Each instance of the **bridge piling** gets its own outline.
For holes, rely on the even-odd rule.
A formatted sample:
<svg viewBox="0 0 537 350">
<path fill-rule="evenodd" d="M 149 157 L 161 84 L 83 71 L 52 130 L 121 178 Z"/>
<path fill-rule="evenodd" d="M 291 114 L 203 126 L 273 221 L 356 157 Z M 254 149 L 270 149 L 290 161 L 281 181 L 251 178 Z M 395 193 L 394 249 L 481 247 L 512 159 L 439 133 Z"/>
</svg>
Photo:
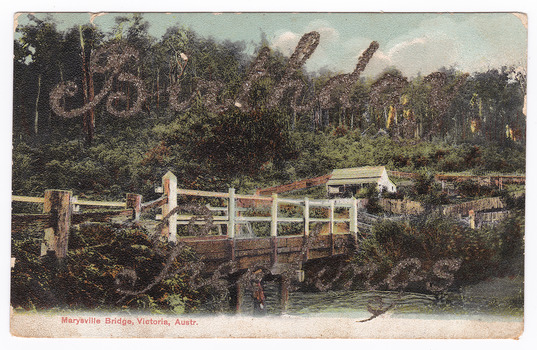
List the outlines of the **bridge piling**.
<svg viewBox="0 0 537 350">
<path fill-rule="evenodd" d="M 278 287 L 279 287 L 280 305 L 280 312 L 284 314 L 287 310 L 288 303 L 289 297 L 289 292 L 290 280 L 286 275 L 282 274 L 283 275 L 280 275 Z"/>
<path fill-rule="evenodd" d="M 236 243 L 235 239 L 231 238 L 232 239 L 228 239 L 230 248 L 230 259 L 231 261 L 235 261 L 236 257 Z"/>
<path fill-rule="evenodd" d="M 231 311 L 235 313 L 239 313 L 243 306 L 244 300 L 244 286 L 239 279 L 233 279 L 229 287 L 229 297 L 230 307 Z"/>
</svg>

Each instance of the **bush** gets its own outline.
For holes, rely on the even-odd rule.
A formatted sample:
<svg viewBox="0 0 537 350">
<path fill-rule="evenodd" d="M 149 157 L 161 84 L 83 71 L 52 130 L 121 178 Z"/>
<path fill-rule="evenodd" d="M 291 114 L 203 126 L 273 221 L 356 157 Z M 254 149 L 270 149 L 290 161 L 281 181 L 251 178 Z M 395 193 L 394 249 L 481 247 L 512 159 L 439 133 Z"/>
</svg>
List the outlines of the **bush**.
<svg viewBox="0 0 537 350">
<path fill-rule="evenodd" d="M 492 197 L 497 196 L 501 193 L 497 189 L 490 186 L 485 186 L 479 185 L 476 181 L 470 180 L 466 180 L 456 184 L 456 188 L 458 193 L 463 197 L 471 198 L 484 197 Z"/>
<path fill-rule="evenodd" d="M 476 283 L 498 273 L 497 267 L 516 257 L 522 257 L 521 248 L 522 241 L 520 219 L 512 219 L 517 221 L 519 225 L 510 225 L 508 221 L 493 230 L 472 230 L 444 217 L 425 215 L 409 222 L 382 221 L 373 226 L 372 235 L 361 241 L 361 248 L 353 263 L 363 266 L 373 264 L 380 266 L 377 279 L 381 280 L 403 260 L 414 258 L 420 260 L 422 271 L 431 271 L 435 263 L 442 259 L 457 259 L 461 262 L 460 267 L 454 274 L 455 280 L 454 286 Z M 425 291 L 423 283 L 416 291 Z"/>
<path fill-rule="evenodd" d="M 185 272 L 173 273 L 195 260 L 188 250 L 173 251 L 175 248 L 163 242 L 151 240 L 143 230 L 137 227 L 125 227 L 101 224 L 83 225 L 79 230 L 72 229 L 69 239 L 68 255 L 59 266 L 53 257 L 39 257 L 40 239 L 34 237 L 20 240 L 13 240 L 13 255 L 16 259 L 16 264 L 12 270 L 11 303 L 14 308 L 33 309 L 67 308 L 72 309 L 123 309 L 168 310 L 188 309 L 196 306 L 199 293 L 191 289 L 187 283 L 189 278 Z M 167 267 L 170 275 L 159 276 Z"/>
</svg>

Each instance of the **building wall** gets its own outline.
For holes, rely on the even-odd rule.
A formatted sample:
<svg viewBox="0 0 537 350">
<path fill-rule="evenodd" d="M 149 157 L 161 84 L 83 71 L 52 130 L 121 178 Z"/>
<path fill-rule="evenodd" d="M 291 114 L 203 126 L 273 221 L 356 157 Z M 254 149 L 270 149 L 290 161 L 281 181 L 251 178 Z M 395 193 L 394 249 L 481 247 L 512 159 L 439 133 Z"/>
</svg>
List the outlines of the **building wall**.
<svg viewBox="0 0 537 350">
<path fill-rule="evenodd" d="M 381 192 L 385 190 L 388 192 L 392 192 L 390 193 L 396 192 L 397 189 L 395 184 L 389 179 L 386 169 L 384 169 L 382 174 L 378 182 L 379 190 Z"/>
</svg>

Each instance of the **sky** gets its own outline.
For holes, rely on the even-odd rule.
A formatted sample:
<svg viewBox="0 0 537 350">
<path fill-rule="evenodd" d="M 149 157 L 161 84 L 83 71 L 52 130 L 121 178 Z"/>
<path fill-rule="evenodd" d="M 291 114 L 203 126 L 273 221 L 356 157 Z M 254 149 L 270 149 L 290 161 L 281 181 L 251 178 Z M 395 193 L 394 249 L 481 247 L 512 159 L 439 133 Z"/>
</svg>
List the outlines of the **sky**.
<svg viewBox="0 0 537 350">
<path fill-rule="evenodd" d="M 218 40 L 245 41 L 247 53 L 253 53 L 264 35 L 271 47 L 280 51 L 287 56 L 291 55 L 301 37 L 311 31 L 318 31 L 321 36 L 319 45 L 306 64 L 307 71 L 316 71 L 323 68 L 340 73 L 347 73 L 353 70 L 360 55 L 372 41 L 377 41 L 380 46 L 362 75 L 373 77 L 389 67 L 396 67 L 406 76 L 426 75 L 443 67 L 452 67 L 469 73 L 507 66 L 526 67 L 527 55 L 527 31 L 520 17 L 509 13 L 329 13 L 143 13 L 144 18 L 150 23 L 149 33 L 159 39 L 170 26 L 179 25 L 192 29 L 204 37 L 212 37 Z M 81 24 L 92 23 L 104 31 L 108 31 L 115 25 L 114 18 L 121 13 L 103 13 L 95 17 L 90 13 L 53 13 L 52 17 L 60 30 Z M 28 23 L 27 14 L 22 14 L 15 19 L 20 24 Z M 45 14 L 40 12 L 39 17 L 44 18 Z"/>
</svg>

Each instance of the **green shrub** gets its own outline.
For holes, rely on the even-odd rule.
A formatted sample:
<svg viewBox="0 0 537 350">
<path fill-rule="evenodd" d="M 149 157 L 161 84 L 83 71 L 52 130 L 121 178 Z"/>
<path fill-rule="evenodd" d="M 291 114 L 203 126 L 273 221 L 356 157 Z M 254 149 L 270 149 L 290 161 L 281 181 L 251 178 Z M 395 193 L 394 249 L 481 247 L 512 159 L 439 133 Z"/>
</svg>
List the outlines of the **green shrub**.
<svg viewBox="0 0 537 350">
<path fill-rule="evenodd" d="M 183 307 L 190 308 L 196 307 L 199 293 L 189 287 L 187 272 L 173 273 L 195 260 L 186 248 L 174 252 L 174 247 L 162 242 L 151 240 L 143 230 L 136 227 L 128 228 L 106 224 L 83 225 L 78 231 L 74 229 L 70 232 L 68 255 L 61 264 L 55 263 L 55 258 L 48 256 L 40 258 L 40 239 L 35 237 L 31 238 L 13 240 L 13 255 L 16 259 L 16 264 L 12 270 L 11 303 L 14 308 L 33 309 L 67 308 L 72 309 L 127 309 L 174 310 L 178 305 L 178 299 L 183 301 Z M 166 269 L 170 274 L 163 277 L 158 275 Z"/>
<path fill-rule="evenodd" d="M 382 221 L 374 225 L 372 233 L 360 243 L 360 251 L 353 261 L 354 264 L 363 265 L 376 264 L 379 268 L 377 275 L 380 280 L 400 262 L 406 259 L 415 258 L 419 260 L 423 271 L 430 271 L 435 263 L 442 259 L 457 259 L 461 261 L 460 268 L 454 273 L 455 281 L 455 286 L 477 283 L 491 276 L 508 273 L 512 275 L 522 273 L 523 263 L 513 265 L 513 261 L 523 259 L 523 216 L 516 215 L 492 229 L 473 230 L 445 217 L 425 215 L 409 222 Z M 503 271 L 497 269 L 503 266 Z M 512 268 L 507 272 L 508 267 Z"/>
</svg>

